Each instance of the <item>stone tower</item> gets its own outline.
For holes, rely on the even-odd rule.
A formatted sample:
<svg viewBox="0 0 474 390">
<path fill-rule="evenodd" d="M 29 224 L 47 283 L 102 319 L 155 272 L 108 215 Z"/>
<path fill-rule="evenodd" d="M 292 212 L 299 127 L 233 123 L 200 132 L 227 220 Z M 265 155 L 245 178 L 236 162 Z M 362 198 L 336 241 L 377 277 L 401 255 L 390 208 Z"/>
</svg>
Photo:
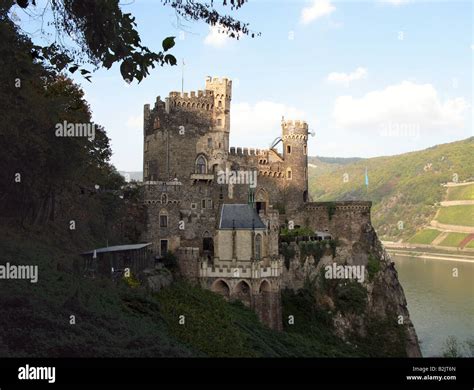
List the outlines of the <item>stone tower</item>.
<svg viewBox="0 0 474 390">
<path fill-rule="evenodd" d="M 304 121 L 282 120 L 282 133 L 283 149 L 284 167 L 287 186 L 286 190 L 288 195 L 288 202 L 296 207 L 302 203 L 308 201 L 308 177 L 307 173 L 308 159 L 307 152 L 308 130 L 308 124 Z"/>
<path fill-rule="evenodd" d="M 212 114 L 212 137 L 213 149 L 228 153 L 229 147 L 230 119 L 231 98 L 232 86 L 232 81 L 226 78 L 213 78 L 209 76 L 206 78 L 205 87 L 206 91 L 211 91 L 214 99 Z"/>
</svg>

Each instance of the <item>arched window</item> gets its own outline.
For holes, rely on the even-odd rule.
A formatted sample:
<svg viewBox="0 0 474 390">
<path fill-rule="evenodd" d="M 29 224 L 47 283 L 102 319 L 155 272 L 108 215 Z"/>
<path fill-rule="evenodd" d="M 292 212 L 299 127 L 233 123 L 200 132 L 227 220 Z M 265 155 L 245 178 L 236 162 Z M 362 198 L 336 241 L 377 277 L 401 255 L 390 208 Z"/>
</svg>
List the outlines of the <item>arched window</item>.
<svg viewBox="0 0 474 390">
<path fill-rule="evenodd" d="M 257 234 L 255 238 L 255 259 L 260 261 L 262 253 L 262 236 L 259 234 Z"/>
<path fill-rule="evenodd" d="M 207 163 L 205 158 L 202 155 L 198 157 L 196 161 L 196 173 L 201 174 L 206 174 L 207 172 Z"/>
<path fill-rule="evenodd" d="M 168 216 L 166 211 L 161 211 L 160 214 L 159 219 L 159 223 L 161 228 L 167 228 L 168 226 Z"/>
</svg>

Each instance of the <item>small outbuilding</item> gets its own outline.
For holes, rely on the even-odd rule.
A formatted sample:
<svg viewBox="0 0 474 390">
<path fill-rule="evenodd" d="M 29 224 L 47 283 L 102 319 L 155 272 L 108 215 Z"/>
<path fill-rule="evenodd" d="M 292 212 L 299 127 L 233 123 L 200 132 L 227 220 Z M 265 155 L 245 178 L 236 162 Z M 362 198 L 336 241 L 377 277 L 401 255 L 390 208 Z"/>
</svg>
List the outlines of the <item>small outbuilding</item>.
<svg viewBox="0 0 474 390">
<path fill-rule="evenodd" d="M 132 274 L 136 275 L 145 269 L 153 266 L 154 261 L 151 256 L 150 252 L 148 248 L 152 243 L 139 243 L 141 244 L 119 245 L 95 249 L 81 254 L 84 257 L 83 268 L 85 275 L 94 277 L 96 276 L 113 277 L 119 274 L 123 274 L 126 269 L 129 269 Z"/>
</svg>

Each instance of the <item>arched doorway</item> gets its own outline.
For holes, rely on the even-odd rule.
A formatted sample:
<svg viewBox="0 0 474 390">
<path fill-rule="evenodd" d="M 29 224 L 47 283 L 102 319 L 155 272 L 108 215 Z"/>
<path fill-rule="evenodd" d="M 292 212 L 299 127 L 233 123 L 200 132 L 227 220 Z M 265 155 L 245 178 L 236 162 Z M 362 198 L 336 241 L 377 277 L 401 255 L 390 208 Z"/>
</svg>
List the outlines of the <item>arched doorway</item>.
<svg viewBox="0 0 474 390">
<path fill-rule="evenodd" d="M 234 297 L 244 303 L 244 305 L 249 306 L 251 305 L 251 290 L 250 286 L 247 282 L 242 280 L 235 286 L 234 293 Z"/>
<path fill-rule="evenodd" d="M 208 260 L 212 260 L 214 256 L 214 244 L 213 239 L 211 235 L 208 231 L 205 231 L 203 235 L 202 241 L 203 255 L 204 256 L 208 258 Z"/>
<path fill-rule="evenodd" d="M 262 209 L 263 213 L 266 213 L 268 207 L 269 199 L 267 191 L 262 188 L 261 188 L 257 190 L 255 197 L 255 200 L 256 210 L 258 214 Z"/>
<path fill-rule="evenodd" d="M 228 285 L 224 280 L 221 279 L 214 282 L 210 290 L 221 295 L 225 297 L 225 298 L 229 298 L 230 294 L 230 289 Z"/>
<path fill-rule="evenodd" d="M 271 297 L 271 288 L 270 284 L 267 280 L 263 280 L 259 287 L 259 308 L 258 313 L 260 318 L 262 322 L 266 324 L 270 324 L 270 320 L 273 312 Z"/>
</svg>

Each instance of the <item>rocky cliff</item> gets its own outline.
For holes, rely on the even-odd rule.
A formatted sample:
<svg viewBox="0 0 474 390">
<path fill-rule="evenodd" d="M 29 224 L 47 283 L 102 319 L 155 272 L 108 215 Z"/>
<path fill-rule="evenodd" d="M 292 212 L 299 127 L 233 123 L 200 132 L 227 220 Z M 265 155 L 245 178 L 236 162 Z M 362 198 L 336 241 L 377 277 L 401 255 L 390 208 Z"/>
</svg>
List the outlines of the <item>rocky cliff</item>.
<svg viewBox="0 0 474 390">
<path fill-rule="evenodd" d="M 370 222 L 367 221 L 359 226 L 358 235 L 348 239 L 342 236 L 331 242 L 290 243 L 291 250 L 283 249 L 282 253 L 291 254 L 291 258 L 286 258 L 287 267 L 284 271 L 282 283 L 284 288 L 295 290 L 309 289 L 314 298 L 314 305 L 327 311 L 331 316 L 335 333 L 348 343 L 361 346 L 375 356 L 400 356 L 417 357 L 421 356 L 417 335 L 410 318 L 403 289 L 399 282 L 394 264 L 379 240 Z M 343 269 L 360 270 L 364 273 L 357 279 L 354 275 L 348 278 L 340 274 L 333 274 L 333 270 L 343 270 L 339 266 L 347 266 Z"/>
</svg>

